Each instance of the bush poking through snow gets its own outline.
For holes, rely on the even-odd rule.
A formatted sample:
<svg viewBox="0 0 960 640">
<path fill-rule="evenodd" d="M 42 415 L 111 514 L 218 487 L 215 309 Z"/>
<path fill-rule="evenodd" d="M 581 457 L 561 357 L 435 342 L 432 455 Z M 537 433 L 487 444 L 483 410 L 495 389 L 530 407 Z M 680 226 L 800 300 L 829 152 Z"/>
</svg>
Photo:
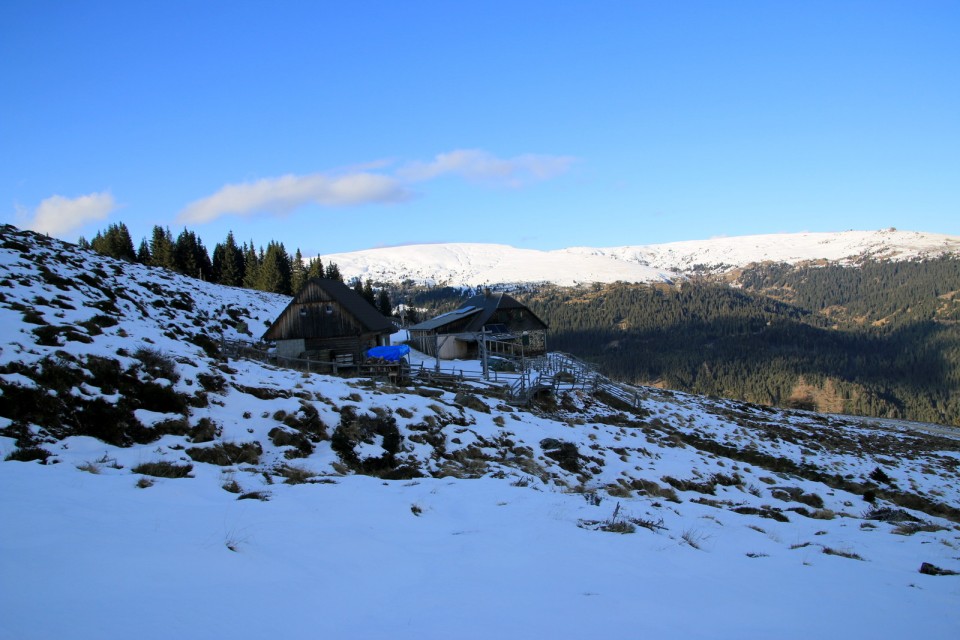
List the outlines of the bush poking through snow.
<svg viewBox="0 0 960 640">
<path fill-rule="evenodd" d="M 577 446 L 573 443 L 559 440 L 552 438 L 547 438 L 540 441 L 540 446 L 544 451 L 544 455 L 558 462 L 559 466 L 563 469 L 572 473 L 580 473 L 581 469 L 581 458 Z"/>
<path fill-rule="evenodd" d="M 132 472 L 138 474 L 149 476 L 167 478 L 183 478 L 188 477 L 193 468 L 193 464 L 185 464 L 181 465 L 173 462 L 165 461 L 157 461 L 143 463 L 133 468 Z"/>
<path fill-rule="evenodd" d="M 210 447 L 194 447 L 186 450 L 187 455 L 196 462 L 207 463 L 223 466 L 227 466 L 244 463 L 254 465 L 258 464 L 262 449 L 260 443 L 255 441 L 241 444 L 222 442 Z"/>
<path fill-rule="evenodd" d="M 153 348 L 140 347 L 132 354 L 135 359 L 139 360 L 144 370 L 154 378 L 161 379 L 166 379 L 174 383 L 178 382 L 180 377 L 176 369 L 176 365 L 173 358 Z"/>
<path fill-rule="evenodd" d="M 700 550 L 705 542 L 709 540 L 709 536 L 696 529 L 686 529 L 681 535 L 681 539 L 692 548 Z"/>
<path fill-rule="evenodd" d="M 222 487 L 225 491 L 236 494 L 242 494 L 242 488 L 235 478 L 231 478 L 222 484 Z"/>
<path fill-rule="evenodd" d="M 458 392 L 454 399 L 454 403 L 459 406 L 487 414 L 491 413 L 490 407 L 482 400 L 476 396 L 465 392 Z"/>
<path fill-rule="evenodd" d="M 189 438 L 192 443 L 202 443 L 212 441 L 219 436 L 222 432 L 221 426 L 209 418 L 205 417 L 199 420 L 196 425 L 190 428 L 189 433 Z"/>
<path fill-rule="evenodd" d="M 355 407 L 347 406 L 341 410 L 341 421 L 331 437 L 331 448 L 349 468 L 355 472 L 383 477 L 398 467 L 396 456 L 401 450 L 402 438 L 391 410 L 373 406 L 370 413 L 358 414 Z M 380 455 L 363 455 L 364 451 L 380 453 Z"/>
<path fill-rule="evenodd" d="M 836 549 L 826 546 L 822 547 L 822 554 L 837 556 L 845 558 L 863 561 L 863 557 L 856 553 L 851 551 Z"/>
<path fill-rule="evenodd" d="M 931 523 L 923 522 L 905 522 L 892 529 L 891 533 L 899 535 L 909 536 L 919 532 L 937 532 L 945 529 L 945 527 Z"/>
<path fill-rule="evenodd" d="M 260 491 L 253 491 L 251 492 L 244 493 L 238 496 L 237 500 L 242 500 L 253 499 L 265 502 L 269 501 L 270 495 L 268 492 Z"/>
<path fill-rule="evenodd" d="M 38 447 L 26 447 L 12 450 L 5 458 L 5 461 L 11 461 L 30 462 L 39 460 L 42 464 L 46 464 L 47 459 L 52 455 L 50 452 Z"/>
<path fill-rule="evenodd" d="M 292 465 L 282 465 L 273 470 L 274 474 L 285 478 L 284 483 L 292 485 L 308 483 L 312 481 L 318 474 L 311 470 L 305 468 Z"/>
<path fill-rule="evenodd" d="M 945 576 L 960 575 L 957 571 L 947 569 L 943 569 L 932 564 L 931 563 L 923 562 L 920 567 L 919 572 L 926 575 L 937 576 Z"/>
</svg>

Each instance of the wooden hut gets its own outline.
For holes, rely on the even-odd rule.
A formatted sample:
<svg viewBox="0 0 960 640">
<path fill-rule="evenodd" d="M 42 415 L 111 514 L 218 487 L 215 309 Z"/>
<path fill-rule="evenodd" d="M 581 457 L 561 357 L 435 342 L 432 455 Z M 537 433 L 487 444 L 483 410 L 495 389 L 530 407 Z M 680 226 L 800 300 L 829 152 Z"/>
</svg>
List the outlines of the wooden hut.
<svg viewBox="0 0 960 640">
<path fill-rule="evenodd" d="M 353 290 L 339 281 L 327 279 L 310 279 L 263 335 L 263 340 L 276 342 L 276 355 L 289 358 L 308 357 L 344 364 L 361 362 L 362 354 L 370 347 L 390 345 L 390 335 L 396 331 L 394 324 Z"/>
<path fill-rule="evenodd" d="M 481 340 L 490 354 L 537 356 L 546 352 L 546 333 L 548 326 L 527 307 L 511 296 L 504 293 L 487 293 L 470 298 L 457 309 L 413 326 L 410 330 L 410 342 L 419 350 L 442 359 L 467 359 L 479 357 Z"/>
</svg>

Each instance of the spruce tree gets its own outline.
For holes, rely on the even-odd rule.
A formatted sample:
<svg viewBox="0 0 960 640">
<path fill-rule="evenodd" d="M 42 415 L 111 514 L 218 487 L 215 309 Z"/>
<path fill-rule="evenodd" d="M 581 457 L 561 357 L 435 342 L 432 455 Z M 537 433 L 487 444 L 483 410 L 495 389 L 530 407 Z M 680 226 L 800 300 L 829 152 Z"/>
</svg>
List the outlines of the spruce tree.
<svg viewBox="0 0 960 640">
<path fill-rule="evenodd" d="M 123 222 L 116 224 L 110 224 L 104 233 L 98 232 L 89 245 L 93 250 L 104 255 L 131 262 L 135 262 L 137 257 L 129 231 Z"/>
<path fill-rule="evenodd" d="M 298 247 L 291 261 L 291 286 L 292 292 L 295 296 L 300 291 L 307 280 L 307 269 L 304 263 L 300 249 Z"/>
<path fill-rule="evenodd" d="M 261 265 L 257 286 L 259 290 L 287 295 L 291 295 L 291 268 L 288 255 L 282 243 L 271 241 L 268 246 Z"/>
<path fill-rule="evenodd" d="M 336 263 L 331 262 L 326 268 L 326 273 L 325 277 L 329 279 L 338 281 L 342 283 L 343 282 L 343 278 L 338 266 Z"/>
<path fill-rule="evenodd" d="M 376 308 L 377 306 L 377 302 L 372 286 L 372 282 L 369 278 L 363 286 L 361 294 L 366 301 L 373 307 Z"/>
<path fill-rule="evenodd" d="M 145 238 L 141 240 L 141 242 L 137 254 L 136 258 L 137 262 L 148 266 L 151 262 L 151 257 L 148 244 Z"/>
<path fill-rule="evenodd" d="M 324 268 L 322 262 L 318 256 L 317 258 L 313 258 L 309 261 L 309 265 L 307 271 L 307 279 L 321 278 L 325 278 Z"/>
<path fill-rule="evenodd" d="M 153 228 L 149 246 L 151 258 L 151 265 L 173 270 L 175 268 L 174 255 L 174 247 L 172 237 L 169 229 L 155 225 Z"/>
<path fill-rule="evenodd" d="M 393 309 L 386 288 L 380 288 L 377 307 L 382 315 L 389 318 L 393 315 Z"/>
<path fill-rule="evenodd" d="M 246 288 L 251 289 L 257 289 L 259 282 L 260 260 L 252 240 L 249 245 L 245 242 L 243 246 L 244 268 L 244 276 L 241 284 Z"/>
<path fill-rule="evenodd" d="M 214 255 L 214 276 L 217 283 L 231 286 L 242 286 L 244 282 L 244 266 L 245 262 L 242 249 L 236 243 L 231 230 L 224 243 L 216 245 L 220 254 L 215 248 Z"/>
</svg>

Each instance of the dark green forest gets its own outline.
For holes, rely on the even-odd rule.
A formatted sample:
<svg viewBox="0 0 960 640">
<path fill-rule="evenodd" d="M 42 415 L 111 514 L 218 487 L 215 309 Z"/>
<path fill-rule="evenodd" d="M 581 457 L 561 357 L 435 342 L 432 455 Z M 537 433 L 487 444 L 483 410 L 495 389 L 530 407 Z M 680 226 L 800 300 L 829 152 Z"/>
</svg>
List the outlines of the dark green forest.
<svg viewBox="0 0 960 640">
<path fill-rule="evenodd" d="M 867 262 L 857 267 L 765 265 L 744 270 L 733 283 L 701 280 L 674 286 L 618 283 L 575 288 L 548 287 L 514 293 L 550 325 L 549 349 L 566 351 L 597 364 L 604 373 L 619 380 L 779 406 L 960 425 L 960 259 L 943 258 L 911 262 Z M 412 304 L 442 307 L 443 298 L 436 291 L 412 297 Z M 458 292 L 447 290 L 447 306 L 452 304 Z"/>
</svg>

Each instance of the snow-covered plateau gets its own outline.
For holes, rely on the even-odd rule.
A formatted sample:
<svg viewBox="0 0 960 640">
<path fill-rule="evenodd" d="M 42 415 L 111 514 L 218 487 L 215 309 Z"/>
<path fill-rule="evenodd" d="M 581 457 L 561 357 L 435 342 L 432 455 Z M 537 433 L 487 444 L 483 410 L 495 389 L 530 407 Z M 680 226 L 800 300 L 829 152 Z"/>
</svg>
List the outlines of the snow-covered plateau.
<svg viewBox="0 0 960 640">
<path fill-rule="evenodd" d="M 722 273 L 754 263 L 783 262 L 793 264 L 824 261 L 853 264 L 868 258 L 901 260 L 960 253 L 960 237 L 947 235 L 888 229 L 877 231 L 850 231 L 831 233 L 796 233 L 717 238 L 706 240 L 608 248 L 579 247 L 548 251 L 516 248 L 501 244 L 449 243 L 396 246 L 320 256 L 324 263 L 335 262 L 345 277 L 387 283 L 408 280 L 431 285 L 472 286 L 550 282 L 562 286 L 598 282 L 650 282 L 675 281 L 696 273 Z"/>
<path fill-rule="evenodd" d="M 333 377 L 222 357 L 219 339 L 257 338 L 290 298 L 211 284 L 108 258 L 7 226 L 0 229 L 0 473 L 0 639 L 62 638 L 586 638 L 960 638 L 960 553 L 960 440 L 863 420 L 796 412 L 647 388 L 636 389 L 636 404 L 569 388 L 522 408 L 504 403 L 494 386 L 468 380 L 448 386 Z M 443 362 L 443 370 L 476 371 L 477 362 Z M 414 353 L 414 364 L 433 362 Z"/>
</svg>

